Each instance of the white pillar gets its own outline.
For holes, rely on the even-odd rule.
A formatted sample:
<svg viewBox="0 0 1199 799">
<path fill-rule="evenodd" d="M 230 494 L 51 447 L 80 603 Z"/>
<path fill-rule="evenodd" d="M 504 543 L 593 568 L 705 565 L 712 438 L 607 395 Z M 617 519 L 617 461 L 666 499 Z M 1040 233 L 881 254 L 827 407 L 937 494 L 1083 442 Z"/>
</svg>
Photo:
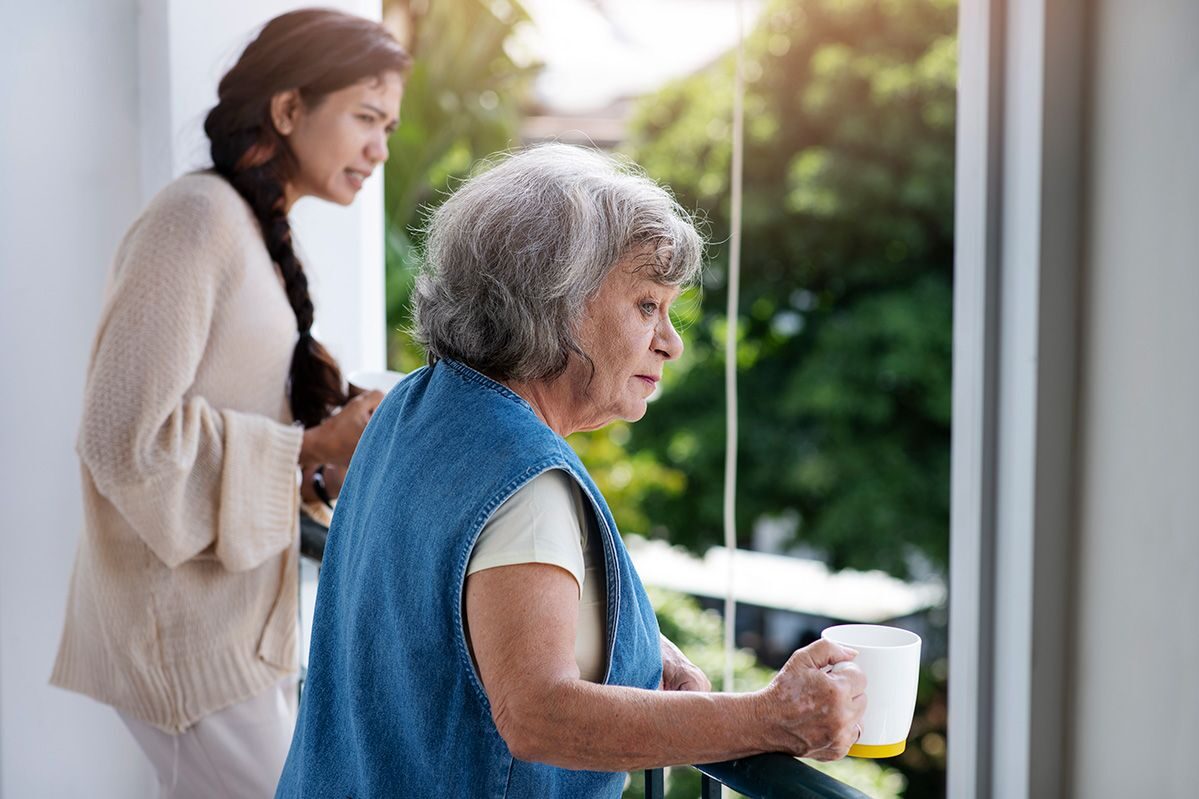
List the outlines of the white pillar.
<svg viewBox="0 0 1199 799">
<path fill-rule="evenodd" d="M 80 415 L 85 370 L 107 268 L 119 239 L 140 208 L 138 130 L 137 0 L 62 0 L 58 2 L 6 4 L 0 54 L 0 103 L 5 118 L 0 127 L 0 252 L 0 485 L 6 498 L 0 554 L 0 796 L 10 799 L 25 797 L 150 797 L 154 786 L 152 772 L 114 712 L 101 704 L 47 685 L 63 622 L 68 582 L 82 520 L 77 457 L 72 449 Z"/>
<path fill-rule="evenodd" d="M 1193 617 L 1199 605 L 1199 491 L 1199 361 L 1194 353 L 1199 337 L 1199 263 L 1199 153 L 1194 144 L 1199 123 L 1199 5 L 1191 0 L 1145 3 L 1106 0 L 1088 5 L 1093 73 L 1088 116 L 1086 242 L 1088 260 L 1082 291 L 1079 448 L 1081 453 L 1075 493 L 1078 511 L 1077 590 L 1071 617 L 1074 633 L 1069 725 L 1075 741 L 1066 764 L 1071 797 L 1133 796 L 1152 797 L 1196 796 L 1195 754 L 1199 747 L 1199 631 Z"/>
<path fill-rule="evenodd" d="M 1072 550 L 1077 296 L 1081 257 L 1081 162 L 1078 143 L 1083 134 L 1085 4 L 1079 0 L 965 0 L 960 4 L 955 245 L 953 464 L 951 517 L 948 795 L 954 799 L 1055 798 L 1066 795 L 1062 766 L 1072 744 L 1065 711 L 1070 683 L 1069 608 L 1074 554 Z"/>
</svg>

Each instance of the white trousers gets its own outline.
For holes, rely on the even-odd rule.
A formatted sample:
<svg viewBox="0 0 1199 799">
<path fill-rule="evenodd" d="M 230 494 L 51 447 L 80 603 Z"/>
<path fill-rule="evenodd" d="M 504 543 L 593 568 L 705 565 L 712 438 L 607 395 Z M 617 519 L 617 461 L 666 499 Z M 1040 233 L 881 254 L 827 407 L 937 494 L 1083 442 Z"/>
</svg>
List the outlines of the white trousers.
<svg viewBox="0 0 1199 799">
<path fill-rule="evenodd" d="M 162 799 L 272 799 L 289 749 L 297 714 L 297 676 L 286 677 L 261 694 L 205 717 L 183 732 L 174 736 L 118 710 L 121 718 L 155 768 L 160 788 L 159 795 Z"/>
</svg>

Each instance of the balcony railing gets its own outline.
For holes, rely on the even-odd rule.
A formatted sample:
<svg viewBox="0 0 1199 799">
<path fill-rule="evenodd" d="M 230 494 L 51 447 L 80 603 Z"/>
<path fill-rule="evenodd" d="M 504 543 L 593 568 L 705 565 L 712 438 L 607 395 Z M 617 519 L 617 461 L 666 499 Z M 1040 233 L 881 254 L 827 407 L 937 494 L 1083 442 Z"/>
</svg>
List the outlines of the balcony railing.
<svg viewBox="0 0 1199 799">
<path fill-rule="evenodd" d="M 869 799 L 865 794 L 791 757 L 781 754 L 765 754 L 736 760 L 694 766 L 701 774 L 701 799 L 718 799 L 721 795 L 720 785 L 725 785 L 751 799 Z M 665 799 L 663 769 L 645 771 L 645 799 Z"/>
</svg>

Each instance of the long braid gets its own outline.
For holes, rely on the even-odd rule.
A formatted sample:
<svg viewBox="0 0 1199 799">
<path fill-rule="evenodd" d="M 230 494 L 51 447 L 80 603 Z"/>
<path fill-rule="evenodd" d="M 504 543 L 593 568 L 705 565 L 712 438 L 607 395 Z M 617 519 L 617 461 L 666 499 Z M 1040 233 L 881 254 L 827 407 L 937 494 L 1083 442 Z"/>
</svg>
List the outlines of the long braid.
<svg viewBox="0 0 1199 799">
<path fill-rule="evenodd" d="M 260 124 L 231 136 L 215 137 L 210 134 L 215 171 L 229 181 L 251 207 L 262 231 L 267 251 L 280 270 L 286 294 L 295 315 L 299 334 L 290 369 L 289 399 L 293 417 L 307 427 L 316 426 L 353 395 L 342 389 L 342 377 L 335 360 L 311 334 L 315 308 L 309 294 L 307 277 L 293 247 L 291 229 L 285 210 L 285 199 L 281 172 L 288 154 L 271 125 Z M 218 106 L 208 118 L 215 124 L 219 121 Z"/>
<path fill-rule="evenodd" d="M 289 302 L 295 314 L 299 336 L 292 359 L 288 392 L 293 417 L 308 427 L 319 424 L 359 390 L 351 385 L 347 394 L 337 363 L 311 333 L 314 315 L 307 278 L 294 250 L 290 225 L 286 213 L 285 186 L 298 169 L 286 140 L 276 130 L 270 118 L 270 99 L 281 91 L 298 90 L 304 102 L 313 105 L 331 92 L 390 71 L 404 73 L 411 60 L 395 39 L 378 23 L 332 10 L 306 9 L 284 14 L 270 21 L 221 80 L 218 89 L 218 102 L 205 119 L 204 129 L 210 141 L 214 170 L 228 180 L 252 208 L 261 229 L 266 248 L 281 272 Z"/>
</svg>

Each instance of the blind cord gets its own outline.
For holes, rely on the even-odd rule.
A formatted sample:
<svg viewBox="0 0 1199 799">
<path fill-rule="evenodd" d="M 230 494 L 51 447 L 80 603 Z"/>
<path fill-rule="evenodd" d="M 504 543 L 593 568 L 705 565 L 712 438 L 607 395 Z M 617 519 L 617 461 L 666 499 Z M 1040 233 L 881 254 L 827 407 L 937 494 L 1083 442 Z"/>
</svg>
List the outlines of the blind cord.
<svg viewBox="0 0 1199 799">
<path fill-rule="evenodd" d="M 735 691 L 734 672 L 736 601 L 734 589 L 736 542 L 735 506 L 736 494 L 738 439 L 737 348 L 742 208 L 743 102 L 744 91 L 743 68 L 744 51 L 743 0 L 736 0 L 736 26 L 737 34 L 734 85 L 732 131 L 730 240 L 727 282 L 727 318 L 725 348 L 726 434 L 723 514 L 724 539 L 727 558 L 726 590 L 724 612 L 724 664 L 723 687 L 725 691 Z"/>
</svg>

